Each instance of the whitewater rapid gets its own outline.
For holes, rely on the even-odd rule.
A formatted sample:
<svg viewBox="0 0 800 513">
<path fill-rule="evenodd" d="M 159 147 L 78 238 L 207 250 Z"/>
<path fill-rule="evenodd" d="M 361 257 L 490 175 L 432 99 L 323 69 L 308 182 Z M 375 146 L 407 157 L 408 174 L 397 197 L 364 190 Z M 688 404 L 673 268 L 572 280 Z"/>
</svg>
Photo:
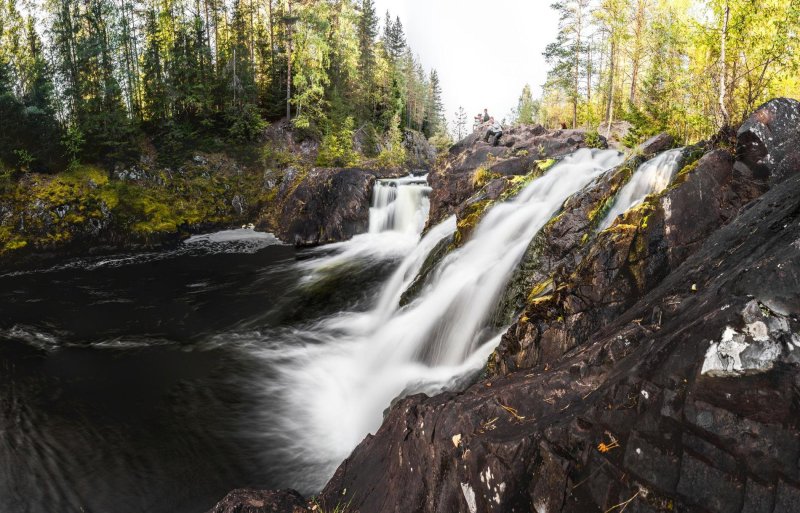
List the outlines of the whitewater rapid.
<svg viewBox="0 0 800 513">
<path fill-rule="evenodd" d="M 648 195 L 659 193 L 668 187 L 678 169 L 684 149 L 678 148 L 663 152 L 640 165 L 631 177 L 627 184 L 619 191 L 611 208 L 599 226 L 601 231 L 612 225 L 618 216 L 642 203 Z"/>
<path fill-rule="evenodd" d="M 502 330 L 490 328 L 488 321 L 513 272 L 533 237 L 560 209 L 566 199 L 621 162 L 623 156 L 616 151 L 582 149 L 566 157 L 526 187 L 513 200 L 493 206 L 476 227 L 470 240 L 444 257 L 432 271 L 417 298 L 401 309 L 398 299 L 415 278 L 433 247 L 456 231 L 456 220 L 452 216 L 419 237 L 427 213 L 429 188 L 417 179 L 375 184 L 369 232 L 344 243 L 324 248 L 321 256 L 300 263 L 311 282 L 356 260 L 395 258 L 400 263 L 387 279 L 368 310 L 336 313 L 300 328 L 283 331 L 285 343 L 260 352 L 277 374 L 263 392 L 270 398 L 281 398 L 270 418 L 280 418 L 278 429 L 270 428 L 270 436 L 284 437 L 283 450 L 299 463 L 294 485 L 309 490 L 319 489 L 339 464 L 362 439 L 381 425 L 382 413 L 397 396 L 420 392 L 431 394 L 463 385 L 482 369 L 491 351 L 496 347 Z"/>
</svg>

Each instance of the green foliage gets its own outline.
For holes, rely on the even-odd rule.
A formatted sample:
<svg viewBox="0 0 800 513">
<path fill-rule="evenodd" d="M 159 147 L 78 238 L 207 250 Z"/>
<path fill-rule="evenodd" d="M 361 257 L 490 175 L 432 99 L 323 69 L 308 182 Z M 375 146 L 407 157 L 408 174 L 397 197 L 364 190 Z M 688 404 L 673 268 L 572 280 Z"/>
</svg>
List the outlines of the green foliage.
<svg viewBox="0 0 800 513">
<path fill-rule="evenodd" d="M 228 111 L 227 116 L 229 125 L 228 132 L 228 138 L 234 142 L 241 143 L 256 141 L 261 135 L 267 124 L 261 117 L 255 105 L 246 103 Z"/>
<path fill-rule="evenodd" d="M 533 124 L 538 116 L 539 105 L 533 98 L 530 86 L 529 84 L 525 84 L 517 105 L 515 112 L 516 117 L 513 123 L 520 124 Z"/>
<path fill-rule="evenodd" d="M 406 150 L 404 146 L 402 133 L 399 127 L 399 117 L 395 115 L 392 125 L 386 136 L 385 147 L 379 154 L 376 160 L 376 164 L 382 168 L 396 168 L 401 167 L 405 164 L 407 157 Z"/>
<path fill-rule="evenodd" d="M 796 36 L 800 28 L 800 3 L 794 0 L 765 0 L 755 9 L 752 0 L 714 0 L 704 1 L 562 0 L 551 5 L 559 17 L 558 36 L 543 52 L 550 66 L 542 97 L 540 118 L 551 127 L 565 125 L 599 127 L 625 118 L 635 126 L 624 142 L 631 148 L 650 135 L 666 131 L 685 144 L 712 136 L 725 124 L 738 125 L 759 105 L 770 98 L 781 96 L 800 97 L 800 40 Z"/>
<path fill-rule="evenodd" d="M 604 146 L 603 141 L 597 130 L 593 130 L 586 132 L 584 142 L 588 148 L 603 148 Z"/>
<path fill-rule="evenodd" d="M 326 139 L 322 160 L 353 163 L 353 157 L 340 136 L 342 120 L 352 118 L 354 126 L 373 126 L 375 142 L 394 127 L 412 128 L 431 136 L 443 130 L 441 87 L 435 70 L 426 75 L 407 45 L 400 18 L 389 18 L 382 41 L 378 41 L 378 21 L 373 0 L 359 0 L 257 3 L 235 0 L 228 4 L 201 0 L 190 9 L 174 0 L 139 5 L 131 0 L 56 0 L 43 5 L 44 23 L 36 23 L 16 9 L 16 0 L 8 0 L 0 10 L 0 117 L 17 130 L 0 132 L 0 160 L 12 167 L 56 171 L 85 162 L 101 162 L 109 166 L 132 161 L 151 140 L 159 151 L 159 163 L 175 167 L 195 149 L 213 150 L 231 142 L 237 148 L 258 140 L 267 124 L 288 115 L 300 138 Z M 400 164 L 400 149 L 394 145 L 380 160 L 389 166 Z M 37 30 L 49 37 L 43 45 Z M 58 88 L 51 80 L 58 76 Z"/>
<path fill-rule="evenodd" d="M 442 130 L 434 134 L 429 140 L 431 144 L 435 147 L 438 154 L 442 154 L 448 151 L 453 144 L 453 141 L 450 135 L 446 130 L 442 129 Z"/>
<path fill-rule="evenodd" d="M 80 155 L 84 145 L 85 141 L 83 134 L 79 127 L 75 125 L 69 125 L 63 135 L 62 141 L 61 141 L 66 153 L 66 155 L 69 160 L 69 168 L 72 169 L 79 165 L 80 161 Z"/>
<path fill-rule="evenodd" d="M 316 162 L 317 165 L 328 167 L 349 167 L 358 164 L 358 156 L 353 148 L 353 140 L 354 122 L 351 117 L 347 117 L 340 125 L 331 128 L 327 134 L 323 137 L 319 150 Z"/>
</svg>

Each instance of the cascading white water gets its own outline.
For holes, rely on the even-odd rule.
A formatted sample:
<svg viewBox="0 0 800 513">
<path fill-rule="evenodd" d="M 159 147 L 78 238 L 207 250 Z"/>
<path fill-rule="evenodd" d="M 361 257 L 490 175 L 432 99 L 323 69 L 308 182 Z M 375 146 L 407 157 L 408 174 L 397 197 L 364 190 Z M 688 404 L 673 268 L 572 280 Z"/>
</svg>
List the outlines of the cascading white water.
<svg viewBox="0 0 800 513">
<path fill-rule="evenodd" d="M 428 232 L 387 281 L 372 311 L 337 313 L 291 335 L 293 350 L 277 349 L 262 352 L 262 356 L 278 362 L 279 380 L 268 394 L 280 394 L 287 407 L 282 416 L 288 452 L 307 463 L 306 472 L 296 478 L 308 489 L 318 488 L 365 435 L 379 427 L 383 410 L 401 393 L 422 392 L 431 393 L 450 387 L 464 376 L 481 368 L 499 340 L 499 333 L 487 328 L 487 320 L 497 303 L 498 298 L 533 237 L 561 207 L 565 200 L 622 160 L 622 155 L 615 151 L 582 149 L 567 157 L 529 185 L 512 201 L 494 206 L 477 226 L 470 241 L 444 258 L 430 274 L 428 283 L 412 303 L 400 309 L 398 298 L 419 271 L 428 253 L 440 240 L 453 232 L 456 220 L 450 218 Z M 308 467 L 319 469 L 319 473 L 308 472 Z"/>
<path fill-rule="evenodd" d="M 666 151 L 640 165 L 628 182 L 620 191 L 611 209 L 600 224 L 600 231 L 612 225 L 618 216 L 641 203 L 648 195 L 661 192 L 669 185 L 678 169 L 683 149 L 679 148 Z"/>
<path fill-rule="evenodd" d="M 346 266 L 358 265 L 369 261 L 402 258 L 418 246 L 419 236 L 427 219 L 430 204 L 428 196 L 431 190 L 427 183 L 427 175 L 419 177 L 409 176 L 403 178 L 377 180 L 373 188 L 373 196 L 369 214 L 369 227 L 367 233 L 357 235 L 348 241 L 327 245 L 311 251 L 324 254 L 318 258 L 307 259 L 297 265 L 307 272 L 304 282 L 309 283 L 323 277 L 330 272 L 336 272 Z"/>
<path fill-rule="evenodd" d="M 424 226 L 427 216 L 428 209 L 427 205 L 430 188 L 427 184 L 426 177 L 419 177 L 409 176 L 405 178 L 377 180 L 374 185 L 372 204 L 370 210 L 369 233 L 378 233 L 386 231 L 396 231 L 419 234 Z"/>
</svg>

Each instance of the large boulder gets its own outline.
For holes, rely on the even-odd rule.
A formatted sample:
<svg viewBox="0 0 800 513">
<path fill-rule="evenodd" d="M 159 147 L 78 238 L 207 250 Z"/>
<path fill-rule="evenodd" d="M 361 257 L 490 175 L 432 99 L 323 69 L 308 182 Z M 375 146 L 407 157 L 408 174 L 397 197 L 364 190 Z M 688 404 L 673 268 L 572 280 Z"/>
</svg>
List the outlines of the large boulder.
<svg viewBox="0 0 800 513">
<path fill-rule="evenodd" d="M 230 492 L 207 513 L 306 513 L 310 511 L 303 497 L 293 490 L 268 491 L 244 489 L 238 489 Z"/>
<path fill-rule="evenodd" d="M 546 228 L 547 236 L 537 248 L 542 281 L 528 298 L 527 308 L 490 360 L 488 376 L 461 393 L 407 397 L 393 406 L 378 433 L 367 437 L 337 471 L 321 496 L 329 500 L 344 497 L 358 511 L 531 511 L 600 512 L 628 505 L 630 511 L 794 511 L 800 503 L 800 427 L 796 422 L 800 409 L 793 392 L 800 383 L 800 180 L 798 167 L 787 169 L 783 182 L 770 190 L 768 177 L 758 178 L 726 149 L 717 149 L 682 170 L 670 188 L 617 219 L 610 228 L 594 235 L 592 218 L 601 202 L 625 180 L 625 169 L 618 169 L 568 201 L 563 214 Z"/>
<path fill-rule="evenodd" d="M 768 101 L 761 106 L 742 124 L 737 133 L 737 156 L 739 161 L 750 169 L 755 176 L 768 179 L 773 183 L 781 180 L 800 166 L 800 102 L 786 98 L 779 98 Z"/>
<path fill-rule="evenodd" d="M 405 130 L 404 145 L 407 151 L 407 165 L 410 170 L 415 173 L 427 173 L 432 169 L 437 155 L 437 150 L 422 133 L 412 130 Z"/>
<path fill-rule="evenodd" d="M 309 246 L 346 240 L 367 230 L 369 222 L 369 210 L 373 185 L 376 178 L 374 172 L 362 169 L 316 168 L 306 171 L 289 168 L 271 192 L 268 204 L 262 213 L 256 226 L 261 229 L 275 233 L 280 239 L 298 246 Z"/>
</svg>

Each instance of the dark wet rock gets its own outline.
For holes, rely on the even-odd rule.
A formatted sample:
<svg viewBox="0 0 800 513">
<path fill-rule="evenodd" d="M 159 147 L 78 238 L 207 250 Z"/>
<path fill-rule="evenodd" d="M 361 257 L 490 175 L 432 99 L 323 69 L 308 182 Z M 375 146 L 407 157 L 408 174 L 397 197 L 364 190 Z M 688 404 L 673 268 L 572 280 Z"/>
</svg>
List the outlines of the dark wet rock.
<svg viewBox="0 0 800 513">
<path fill-rule="evenodd" d="M 645 156 L 652 156 L 675 147 L 675 141 L 674 137 L 667 133 L 660 133 L 648 139 L 642 143 L 636 148 L 637 152 Z"/>
<path fill-rule="evenodd" d="M 423 263 L 418 274 L 410 285 L 402 294 L 399 303 L 401 307 L 406 305 L 416 299 L 427 281 L 430 274 L 441 261 L 449 252 L 453 244 L 454 234 L 453 234 L 442 239 L 430 252 Z"/>
<path fill-rule="evenodd" d="M 800 364 L 787 355 L 800 349 L 800 176 L 795 175 L 753 202 L 737 216 L 708 235 L 685 260 L 604 327 L 586 335 L 574 348 L 543 363 L 480 381 L 461 393 L 409 397 L 395 404 L 379 431 L 366 439 L 340 467 L 321 495 L 330 501 L 346 495 L 354 511 L 527 511 L 602 512 L 629 500 L 626 511 L 794 511 L 798 503 L 798 452 L 800 405 L 795 398 L 800 379 Z M 748 335 L 739 343 L 749 346 L 766 337 L 782 346 L 774 365 L 730 376 L 716 376 L 703 372 L 712 345 L 725 339 L 728 327 Z M 782 305 L 782 314 L 763 306 L 768 302 Z M 658 323 L 651 322 L 655 306 L 663 312 Z"/>
<path fill-rule="evenodd" d="M 302 496 L 297 492 L 293 490 L 267 491 L 243 489 L 238 489 L 230 492 L 207 513 L 306 513 L 311 511 Z"/>
<path fill-rule="evenodd" d="M 369 207 L 373 184 L 376 178 L 374 172 L 362 169 L 316 168 L 306 171 L 290 168 L 285 173 L 272 201 L 262 213 L 256 225 L 259 229 L 272 232 L 285 241 L 300 246 L 315 245 L 346 240 L 359 233 L 367 232 L 369 218 Z"/>
<path fill-rule="evenodd" d="M 736 149 L 738 160 L 750 169 L 757 178 L 768 179 L 773 183 L 780 181 L 800 167 L 800 102 L 786 98 L 779 98 L 768 101 L 757 109 L 742 125 L 737 132 L 737 144 Z"/>
<path fill-rule="evenodd" d="M 436 149 L 421 132 L 406 129 L 404 137 L 404 145 L 408 154 L 407 163 L 408 168 L 415 172 L 429 172 L 433 166 L 436 159 L 437 153 Z"/>
<path fill-rule="evenodd" d="M 716 513 L 739 513 L 743 495 L 744 485 L 729 474 L 692 456 L 691 453 L 685 452 L 681 464 L 681 475 L 677 487 L 677 493 L 685 497 L 688 504 L 698 507 L 702 507 Z"/>
<path fill-rule="evenodd" d="M 534 269 L 516 282 L 521 284 L 536 283 L 548 286 L 530 298 L 525 314 L 506 334 L 491 360 L 490 370 L 500 372 L 555 361 L 590 335 L 613 320 L 659 283 L 701 245 L 711 233 L 731 220 L 743 206 L 761 194 L 767 185 L 740 176 L 733 168 L 733 156 L 725 150 L 718 150 L 705 155 L 690 172 L 678 177 L 676 184 L 661 195 L 624 214 L 608 229 L 600 233 L 588 244 L 581 244 L 591 229 L 591 215 L 585 212 L 590 208 L 597 209 L 598 201 L 613 194 L 613 187 L 602 180 L 568 202 L 563 216 L 550 223 L 538 237 L 538 258 L 530 260 Z M 625 172 L 623 165 L 611 178 Z"/>
</svg>

